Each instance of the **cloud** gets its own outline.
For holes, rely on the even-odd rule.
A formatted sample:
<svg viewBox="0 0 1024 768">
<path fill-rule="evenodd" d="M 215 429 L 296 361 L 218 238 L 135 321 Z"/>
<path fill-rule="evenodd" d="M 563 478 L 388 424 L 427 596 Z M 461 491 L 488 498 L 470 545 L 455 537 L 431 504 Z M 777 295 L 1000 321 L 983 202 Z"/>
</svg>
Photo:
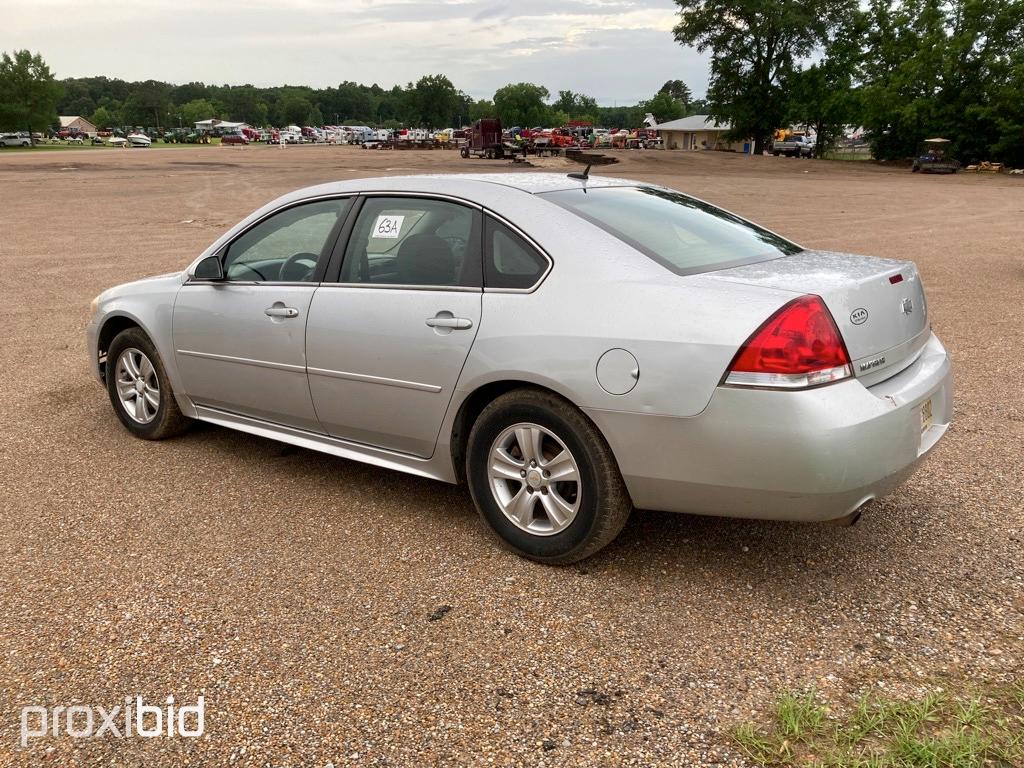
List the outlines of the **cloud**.
<svg viewBox="0 0 1024 768">
<path fill-rule="evenodd" d="M 424 74 L 444 73 L 460 88 L 477 97 L 488 97 L 503 84 L 526 80 L 541 83 L 553 91 L 571 89 L 595 96 L 602 103 L 632 103 L 651 96 L 665 80 L 681 78 L 698 94 L 706 89 L 707 59 L 675 43 L 671 34 L 678 8 L 672 0 L 554 0 L 422 2 L 415 0 L 349 0 L 341 3 L 322 0 L 246 0 L 241 14 L 236 5 L 183 0 L 168 4 L 127 4 L 120 0 L 6 0 L 5 45 L 41 52 L 58 76 L 106 75 L 130 80 L 153 79 L 182 82 L 333 85 L 346 80 L 389 86 L 409 82 Z"/>
</svg>

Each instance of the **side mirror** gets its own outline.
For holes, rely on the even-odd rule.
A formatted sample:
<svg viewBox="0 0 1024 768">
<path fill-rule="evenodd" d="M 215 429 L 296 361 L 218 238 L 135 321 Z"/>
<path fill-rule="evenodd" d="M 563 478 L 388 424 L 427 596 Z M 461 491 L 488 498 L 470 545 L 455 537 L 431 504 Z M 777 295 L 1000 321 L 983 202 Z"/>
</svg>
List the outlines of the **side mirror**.
<svg viewBox="0 0 1024 768">
<path fill-rule="evenodd" d="M 219 255 L 211 255 L 199 262 L 196 267 L 193 274 L 194 279 L 199 280 L 220 281 L 225 279 L 222 263 Z"/>
</svg>

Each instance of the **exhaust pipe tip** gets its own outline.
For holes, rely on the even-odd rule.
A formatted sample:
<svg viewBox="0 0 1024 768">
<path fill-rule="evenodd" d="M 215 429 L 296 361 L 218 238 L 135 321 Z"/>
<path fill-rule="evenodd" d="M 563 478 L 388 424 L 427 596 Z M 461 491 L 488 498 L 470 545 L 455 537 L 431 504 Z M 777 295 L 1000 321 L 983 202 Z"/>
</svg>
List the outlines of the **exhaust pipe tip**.
<svg viewBox="0 0 1024 768">
<path fill-rule="evenodd" d="M 842 517 L 827 521 L 828 524 L 835 527 L 852 527 L 858 522 L 862 514 L 863 510 L 873 499 L 867 499 L 850 513 Z"/>
<path fill-rule="evenodd" d="M 830 524 L 836 527 L 852 527 L 857 523 L 861 516 L 861 510 L 857 510 L 846 516 L 830 521 Z"/>
</svg>

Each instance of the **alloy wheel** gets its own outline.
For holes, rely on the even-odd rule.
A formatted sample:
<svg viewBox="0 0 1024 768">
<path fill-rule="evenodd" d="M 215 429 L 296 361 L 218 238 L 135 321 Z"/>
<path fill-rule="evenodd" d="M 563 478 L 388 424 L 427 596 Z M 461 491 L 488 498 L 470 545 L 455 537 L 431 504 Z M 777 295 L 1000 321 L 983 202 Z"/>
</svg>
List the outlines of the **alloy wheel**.
<svg viewBox="0 0 1024 768">
<path fill-rule="evenodd" d="M 580 471 L 575 459 L 563 441 L 549 429 L 532 423 L 519 423 L 504 429 L 491 446 L 488 462 L 489 485 L 494 498 L 507 519 L 519 528 L 533 535 L 548 536 L 559 533 L 571 525 L 579 509 L 582 489 Z"/>
<path fill-rule="evenodd" d="M 160 387 L 155 367 L 145 353 L 134 347 L 122 350 L 115 367 L 115 381 L 118 397 L 123 407 L 131 419 L 140 424 L 148 424 L 156 417 L 160 403 Z"/>
</svg>

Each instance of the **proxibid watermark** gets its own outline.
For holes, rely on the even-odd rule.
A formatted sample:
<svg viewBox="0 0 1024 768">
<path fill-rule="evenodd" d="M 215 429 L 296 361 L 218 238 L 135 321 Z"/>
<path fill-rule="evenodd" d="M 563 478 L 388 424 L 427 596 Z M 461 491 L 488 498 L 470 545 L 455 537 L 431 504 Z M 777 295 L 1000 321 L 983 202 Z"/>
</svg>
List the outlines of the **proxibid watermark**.
<svg viewBox="0 0 1024 768">
<path fill-rule="evenodd" d="M 196 704 L 176 707 L 173 696 L 168 696 L 163 706 L 145 704 L 142 696 L 126 697 L 123 705 L 117 705 L 109 709 L 99 706 L 78 705 L 49 707 L 39 706 L 22 707 L 21 714 L 20 744 L 24 748 L 32 738 L 68 736 L 72 738 L 95 738 L 103 736 L 118 738 L 142 737 L 147 738 L 180 736 L 196 738 L 203 735 L 205 725 L 204 698 L 201 694 Z"/>
</svg>

